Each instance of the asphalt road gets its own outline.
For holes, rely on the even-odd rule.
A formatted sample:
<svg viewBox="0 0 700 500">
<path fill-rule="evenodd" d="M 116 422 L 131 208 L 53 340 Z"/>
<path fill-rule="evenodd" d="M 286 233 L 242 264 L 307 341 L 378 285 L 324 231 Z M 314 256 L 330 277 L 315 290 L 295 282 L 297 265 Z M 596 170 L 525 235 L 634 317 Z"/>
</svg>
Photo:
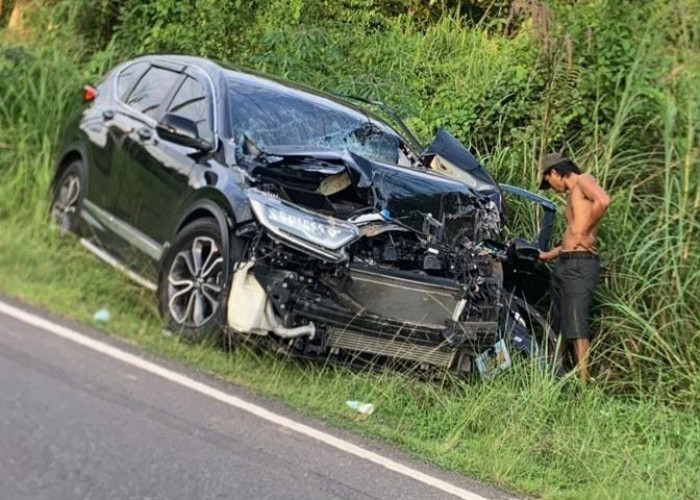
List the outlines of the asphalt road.
<svg viewBox="0 0 700 500">
<path fill-rule="evenodd" d="M 336 447 L 299 432 L 291 425 L 281 425 L 153 373 L 125 360 L 120 360 L 10 316 L 6 310 L 0 313 L 0 496 L 3 500 L 24 499 L 200 499 L 219 498 L 254 499 L 439 499 L 456 497 L 409 472 L 400 473 L 345 450 L 343 443 L 363 449 L 460 489 L 462 498 L 505 498 L 505 494 L 479 485 L 467 479 L 412 460 L 392 448 L 365 441 L 349 433 L 325 429 L 322 423 L 301 417 L 279 403 L 263 400 L 245 391 L 167 361 L 154 360 L 160 366 L 268 410 L 276 414 L 341 439 Z M 138 350 L 78 325 L 51 317 L 21 305 L 34 316 L 39 315 L 82 336 L 153 361 Z M 0 298 L 0 306 L 9 304 Z"/>
</svg>

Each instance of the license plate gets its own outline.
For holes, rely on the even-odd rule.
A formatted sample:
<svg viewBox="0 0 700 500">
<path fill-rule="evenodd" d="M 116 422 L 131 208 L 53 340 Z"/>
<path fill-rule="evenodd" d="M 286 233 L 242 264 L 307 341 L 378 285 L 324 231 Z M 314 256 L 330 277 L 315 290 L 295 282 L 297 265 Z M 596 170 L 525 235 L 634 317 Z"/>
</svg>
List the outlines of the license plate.
<svg viewBox="0 0 700 500">
<path fill-rule="evenodd" d="M 476 362 L 478 370 L 484 378 L 489 379 L 493 377 L 498 373 L 510 368 L 511 364 L 511 358 L 506 344 L 504 340 L 500 340 L 492 347 L 483 352 L 476 357 Z"/>
</svg>

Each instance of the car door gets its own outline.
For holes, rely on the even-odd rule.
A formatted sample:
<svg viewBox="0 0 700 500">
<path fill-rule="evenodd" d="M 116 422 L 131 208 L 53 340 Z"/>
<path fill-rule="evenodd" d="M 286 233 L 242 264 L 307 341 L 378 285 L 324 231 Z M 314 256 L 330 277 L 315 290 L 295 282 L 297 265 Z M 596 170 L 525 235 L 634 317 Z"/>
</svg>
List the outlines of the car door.
<svg viewBox="0 0 700 500">
<path fill-rule="evenodd" d="M 89 121 L 83 120 L 82 127 L 90 139 L 87 144 L 87 159 L 89 183 L 87 196 L 84 205 L 91 218 L 97 219 L 89 226 L 94 233 L 88 237 L 98 244 L 120 257 L 125 248 L 125 242 L 113 229 L 114 214 L 118 197 L 123 180 L 118 164 L 124 140 L 133 128 L 133 121 L 129 116 L 129 110 L 122 102 L 150 66 L 149 61 L 137 61 L 120 68 L 114 78 L 109 80 L 109 85 L 97 85 L 101 96 L 91 111 Z"/>
<path fill-rule="evenodd" d="M 138 175 L 135 171 L 132 152 L 134 143 L 139 143 L 154 135 L 157 114 L 171 96 L 177 83 L 182 79 L 181 67 L 156 66 L 152 61 L 141 61 L 128 67 L 118 76 L 111 104 L 103 110 L 102 115 L 107 131 L 108 148 L 96 169 L 104 171 L 102 176 L 91 177 L 91 191 L 96 192 L 90 198 L 93 202 L 91 212 L 107 230 L 101 238 L 111 252 L 129 267 L 138 268 L 138 262 L 144 253 L 156 259 L 160 252 L 159 246 L 146 238 L 134 227 L 135 213 L 140 210 L 138 198 L 139 194 Z"/>
<path fill-rule="evenodd" d="M 152 259 L 151 264 L 160 258 L 164 244 L 172 237 L 184 204 L 190 200 L 193 188 L 189 175 L 199 160 L 206 161 L 195 149 L 170 142 L 158 136 L 155 129 L 156 122 L 166 112 L 187 117 L 197 124 L 200 137 L 213 141 L 214 136 L 212 124 L 212 102 L 211 93 L 202 76 L 192 72 L 183 72 L 165 98 L 151 113 L 153 123 L 144 123 L 133 132 L 123 148 L 124 160 L 128 174 L 125 178 L 129 184 L 122 189 L 124 195 L 120 199 L 120 212 L 124 214 L 124 220 L 134 228 L 139 249 Z"/>
<path fill-rule="evenodd" d="M 500 184 L 501 189 L 508 201 L 508 220 L 507 229 L 522 231 L 511 243 L 508 259 L 504 266 L 504 284 L 507 289 L 514 292 L 524 298 L 530 304 L 538 304 L 549 290 L 550 274 L 548 267 L 536 258 L 538 250 L 545 251 L 549 249 L 556 211 L 555 205 L 549 200 L 543 197 L 519 187 L 504 184 Z M 528 233 L 533 237 L 528 239 L 521 237 Z"/>
</svg>

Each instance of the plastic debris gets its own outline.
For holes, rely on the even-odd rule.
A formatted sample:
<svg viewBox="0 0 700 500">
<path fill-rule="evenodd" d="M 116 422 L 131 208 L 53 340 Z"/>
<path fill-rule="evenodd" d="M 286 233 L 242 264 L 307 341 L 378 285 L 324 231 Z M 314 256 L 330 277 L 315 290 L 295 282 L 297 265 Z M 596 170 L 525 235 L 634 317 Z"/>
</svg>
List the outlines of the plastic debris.
<svg viewBox="0 0 700 500">
<path fill-rule="evenodd" d="M 109 322 L 111 317 L 109 310 L 103 308 L 94 313 L 93 318 L 95 320 L 100 322 L 105 323 Z"/>
<path fill-rule="evenodd" d="M 370 403 L 366 403 L 355 400 L 346 400 L 346 405 L 350 408 L 359 412 L 365 415 L 372 415 L 375 410 L 375 406 Z"/>
</svg>

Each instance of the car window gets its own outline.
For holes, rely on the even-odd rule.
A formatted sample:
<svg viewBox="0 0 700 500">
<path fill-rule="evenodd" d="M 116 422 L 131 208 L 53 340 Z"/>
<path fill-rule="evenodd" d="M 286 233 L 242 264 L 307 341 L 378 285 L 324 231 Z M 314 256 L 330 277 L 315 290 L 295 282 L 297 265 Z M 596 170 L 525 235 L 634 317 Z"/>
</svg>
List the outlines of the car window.
<svg viewBox="0 0 700 500">
<path fill-rule="evenodd" d="M 151 117 L 157 119 L 155 115 L 158 108 L 165 98 L 169 90 L 181 74 L 174 71 L 152 66 L 140 80 L 126 101 L 126 104 Z"/>
<path fill-rule="evenodd" d="M 124 69 L 119 73 L 117 81 L 117 94 L 119 99 L 123 101 L 127 98 L 127 93 L 132 89 L 133 85 L 149 66 L 149 63 L 145 62 L 139 62 L 141 63 L 136 63 L 129 66 Z"/>
<path fill-rule="evenodd" d="M 191 119 L 197 124 L 199 136 L 203 138 L 210 139 L 213 135 L 210 114 L 210 105 L 205 86 L 200 82 L 193 78 L 188 76 L 183 82 L 175 95 L 168 112 L 182 116 Z"/>
<path fill-rule="evenodd" d="M 230 79 L 228 83 L 231 125 L 238 142 L 245 136 L 261 147 L 270 146 L 312 146 L 325 148 L 347 150 L 372 160 L 397 164 L 400 159 L 401 139 L 386 125 L 363 114 L 329 100 L 315 97 L 305 98 L 298 94 L 278 88 L 268 88 L 247 82 Z"/>
</svg>

